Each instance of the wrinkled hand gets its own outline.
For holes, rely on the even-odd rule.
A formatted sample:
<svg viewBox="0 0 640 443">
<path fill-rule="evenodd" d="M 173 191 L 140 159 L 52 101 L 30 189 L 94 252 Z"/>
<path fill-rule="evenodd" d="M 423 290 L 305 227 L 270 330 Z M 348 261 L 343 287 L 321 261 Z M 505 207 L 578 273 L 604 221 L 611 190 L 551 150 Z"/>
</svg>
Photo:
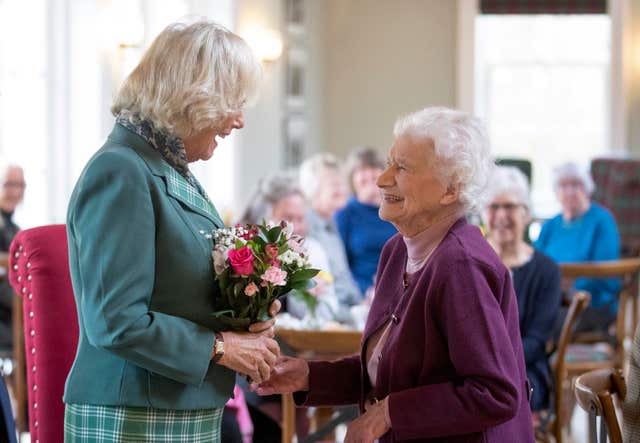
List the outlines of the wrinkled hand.
<svg viewBox="0 0 640 443">
<path fill-rule="evenodd" d="M 280 350 L 276 341 L 262 334 L 249 333 L 245 332 L 223 332 L 222 335 L 224 340 L 225 352 L 217 363 L 243 375 L 249 376 L 253 380 L 257 382 L 261 382 L 268 379 L 271 374 L 271 369 L 275 364 L 280 354 Z"/>
<path fill-rule="evenodd" d="M 344 442 L 347 443 L 373 443 L 390 429 L 386 416 L 386 411 L 388 400 L 386 399 L 367 407 L 366 412 L 348 425 L 346 436 Z"/>
<path fill-rule="evenodd" d="M 269 314 L 272 318 L 266 321 L 254 323 L 249 326 L 249 332 L 266 336 L 272 339 L 275 335 L 275 318 L 274 318 L 281 308 L 281 303 L 279 300 L 275 300 L 269 308 Z"/>
<path fill-rule="evenodd" d="M 278 360 L 271 373 L 271 377 L 261 383 L 255 382 L 250 385 L 250 389 L 260 395 L 282 394 L 308 390 L 309 368 L 307 361 L 303 359 L 281 356 Z"/>
</svg>

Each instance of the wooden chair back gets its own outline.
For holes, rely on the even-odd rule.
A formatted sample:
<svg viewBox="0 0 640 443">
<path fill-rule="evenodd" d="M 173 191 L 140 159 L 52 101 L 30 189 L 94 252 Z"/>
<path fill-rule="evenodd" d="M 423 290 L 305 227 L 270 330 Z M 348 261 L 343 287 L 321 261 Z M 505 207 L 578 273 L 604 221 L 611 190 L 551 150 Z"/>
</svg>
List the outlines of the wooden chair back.
<svg viewBox="0 0 640 443">
<path fill-rule="evenodd" d="M 564 384 L 568 377 L 565 358 L 568 346 L 571 340 L 573 330 L 576 320 L 580 313 L 584 311 L 589 304 L 590 300 L 590 294 L 584 291 L 580 291 L 573 294 L 563 324 L 557 345 L 554 375 L 554 394 L 555 418 L 552 425 L 553 433 L 557 443 L 562 443 L 563 439 L 562 430 L 563 416 L 566 414 L 563 400 Z"/>
<path fill-rule="evenodd" d="M 578 404 L 590 415 L 590 433 L 592 441 L 597 442 L 596 416 L 602 417 L 600 428 L 600 442 L 606 443 L 607 435 L 612 443 L 622 443 L 622 436 L 612 395 L 617 395 L 620 400 L 624 400 L 626 393 L 626 385 L 621 370 L 609 368 L 591 371 L 578 377 L 575 383 L 575 394 Z"/>
<path fill-rule="evenodd" d="M 616 320 L 616 332 L 615 365 L 620 366 L 623 360 L 624 348 L 623 344 L 626 337 L 632 335 L 638 323 L 638 293 L 631 293 L 640 272 L 640 257 L 596 262 L 572 263 L 563 263 L 559 265 L 563 277 L 570 278 L 588 277 L 593 278 L 622 278 L 622 285 L 619 300 L 618 312 Z M 628 311 L 632 311 L 629 328 L 627 328 L 626 317 Z"/>
</svg>

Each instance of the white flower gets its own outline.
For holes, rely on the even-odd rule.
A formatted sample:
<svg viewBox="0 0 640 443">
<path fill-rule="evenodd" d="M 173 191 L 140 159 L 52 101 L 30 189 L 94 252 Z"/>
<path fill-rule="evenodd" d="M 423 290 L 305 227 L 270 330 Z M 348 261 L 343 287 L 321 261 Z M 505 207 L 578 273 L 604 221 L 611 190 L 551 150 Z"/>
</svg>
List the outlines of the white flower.
<svg viewBox="0 0 640 443">
<path fill-rule="evenodd" d="M 227 260 L 228 258 L 228 249 L 218 246 L 213 249 L 212 256 L 214 264 L 214 270 L 216 274 L 221 274 L 228 266 Z"/>
<path fill-rule="evenodd" d="M 285 264 L 290 265 L 295 265 L 300 268 L 305 267 L 307 260 L 298 253 L 291 250 L 287 250 L 278 256 L 278 260 Z"/>
</svg>

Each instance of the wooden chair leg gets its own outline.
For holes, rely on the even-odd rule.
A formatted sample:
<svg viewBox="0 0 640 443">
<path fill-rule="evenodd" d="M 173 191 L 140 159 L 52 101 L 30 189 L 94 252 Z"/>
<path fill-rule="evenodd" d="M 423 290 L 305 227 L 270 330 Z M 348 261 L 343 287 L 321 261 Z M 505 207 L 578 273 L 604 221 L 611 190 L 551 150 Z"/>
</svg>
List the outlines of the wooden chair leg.
<svg viewBox="0 0 640 443">
<path fill-rule="evenodd" d="M 23 323 L 23 302 L 22 297 L 15 295 L 13 301 L 12 313 L 13 345 L 14 360 L 15 364 L 13 375 L 14 379 L 14 393 L 16 401 L 16 428 L 19 434 L 29 431 L 28 424 L 28 402 L 26 372 L 26 364 L 25 347 Z"/>
<path fill-rule="evenodd" d="M 292 394 L 286 394 L 282 395 L 282 399 L 281 403 L 282 407 L 282 443 L 290 443 L 293 441 L 293 437 L 295 433 L 295 407 Z"/>
</svg>

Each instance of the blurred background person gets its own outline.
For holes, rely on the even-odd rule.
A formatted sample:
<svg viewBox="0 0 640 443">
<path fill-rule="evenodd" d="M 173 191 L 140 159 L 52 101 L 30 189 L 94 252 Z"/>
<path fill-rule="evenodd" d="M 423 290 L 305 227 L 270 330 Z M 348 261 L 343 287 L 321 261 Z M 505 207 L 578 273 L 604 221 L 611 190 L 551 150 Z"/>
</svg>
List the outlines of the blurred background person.
<svg viewBox="0 0 640 443">
<path fill-rule="evenodd" d="M 320 242 L 328 253 L 330 271 L 333 278 L 335 293 L 341 306 L 352 306 L 362 302 L 363 296 L 351 274 L 344 246 L 333 217 L 338 210 L 344 207 L 348 198 L 348 187 L 337 158 L 329 153 L 321 153 L 313 156 L 302 163 L 299 170 L 299 178 L 300 186 L 310 205 L 308 216 L 309 228 L 309 236 Z M 337 315 L 343 319 L 349 317 L 348 313 L 342 312 Z"/>
<path fill-rule="evenodd" d="M 283 221 L 293 224 L 294 234 L 305 238 L 304 244 L 308 251 L 311 267 L 321 271 L 315 278 L 317 286 L 310 291 L 319 299 L 314 322 L 320 325 L 324 322 L 334 320 L 336 314 L 340 309 L 335 295 L 332 278 L 329 270 L 330 266 L 327 253 L 322 245 L 315 239 L 308 236 L 308 225 L 307 218 L 309 210 L 308 204 L 302 192 L 297 183 L 297 178 L 294 173 L 281 172 L 269 175 L 259 181 L 239 222 L 255 224 L 264 220 L 276 223 Z M 297 318 L 309 320 L 310 313 L 307 305 L 301 300 L 294 297 L 287 297 L 285 310 Z"/>
<path fill-rule="evenodd" d="M 376 150 L 370 147 L 360 147 L 352 151 L 347 161 L 348 180 L 352 188 L 353 195 L 348 201 L 345 207 L 337 211 L 334 218 L 344 245 L 351 273 L 360 290 L 364 294 L 372 287 L 381 251 L 387 240 L 397 233 L 396 228 L 390 223 L 381 219 L 378 215 L 381 197 L 376 182 L 385 167 Z"/>
<path fill-rule="evenodd" d="M 563 211 L 543 224 L 539 237 L 535 243 L 535 247 L 559 263 L 615 260 L 620 258 L 620 239 L 615 220 L 609 211 L 590 199 L 595 185 L 589 173 L 573 163 L 566 163 L 553 170 L 553 183 L 555 192 Z M 582 314 L 576 324 L 575 332 L 596 331 L 605 333 L 616 317 L 618 305 L 617 296 L 620 289 L 620 279 L 577 278 L 572 289 L 588 291 L 591 295 L 591 304 Z"/>
<path fill-rule="evenodd" d="M 533 412 L 549 408 L 552 385 L 545 344 L 552 338 L 554 326 L 561 299 L 560 272 L 556 263 L 548 257 L 525 242 L 525 231 L 531 219 L 531 207 L 528 181 L 522 172 L 514 167 L 501 166 L 496 168 L 490 179 L 487 195 L 488 200 L 483 213 L 483 219 L 488 241 L 506 266 L 510 269 L 519 309 L 519 322 L 525 358 L 527 377 L 533 389 L 530 405 Z"/>
<path fill-rule="evenodd" d="M 7 253 L 14 237 L 20 229 L 13 220 L 14 213 L 18 205 L 23 201 L 26 185 L 23 168 L 13 163 L 0 160 L 0 178 L 1 182 L 0 191 L 0 253 Z M 12 319 L 13 292 L 6 278 L 0 282 L 0 353 L 10 356 L 13 348 Z"/>
</svg>

